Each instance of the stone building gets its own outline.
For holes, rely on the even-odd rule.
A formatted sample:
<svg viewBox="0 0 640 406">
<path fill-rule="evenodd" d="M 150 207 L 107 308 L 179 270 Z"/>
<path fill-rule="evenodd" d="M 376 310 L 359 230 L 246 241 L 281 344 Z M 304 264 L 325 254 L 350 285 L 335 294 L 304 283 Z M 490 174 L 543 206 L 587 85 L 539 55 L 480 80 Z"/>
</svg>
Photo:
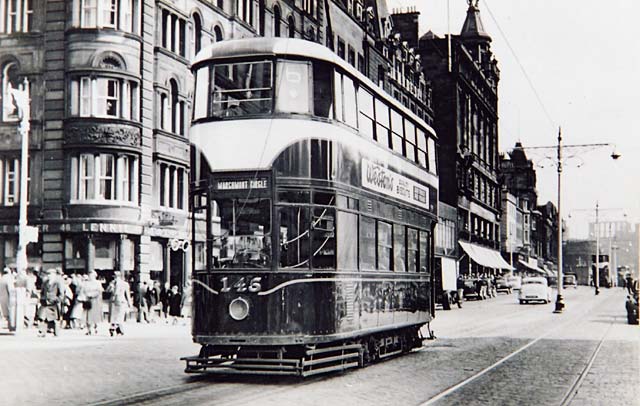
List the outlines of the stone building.
<svg viewBox="0 0 640 406">
<path fill-rule="evenodd" d="M 425 119 L 433 122 L 429 90 L 417 59 L 393 35 L 393 25 L 383 0 L 97 0 L 2 0 L 0 6 L 0 105 L 0 266 L 14 266 L 18 242 L 17 226 L 19 194 L 20 140 L 17 132 L 18 116 L 8 91 L 28 79 L 31 96 L 28 221 L 39 228 L 39 241 L 28 245 L 30 266 L 61 266 L 66 273 L 96 270 L 101 278 L 110 279 L 114 270 L 123 270 L 126 275 L 182 285 L 191 269 L 191 226 L 188 197 L 190 175 L 188 132 L 193 84 L 188 62 L 199 50 L 216 41 L 257 36 L 276 36 L 302 38 L 326 44 Z M 195 243 L 204 239 L 198 228 Z M 204 260 L 197 254 L 196 262 Z"/>
<path fill-rule="evenodd" d="M 460 272 L 475 274 L 495 269 L 508 268 L 508 264 L 500 257 L 500 197 L 498 145 L 498 94 L 499 70 L 491 49 L 491 38 L 483 27 L 477 1 L 470 1 L 466 17 L 459 35 L 441 38 L 429 32 L 419 39 L 418 50 L 423 69 L 433 89 L 434 127 L 439 138 L 440 201 L 457 211 L 457 239 L 464 252 L 459 254 L 463 259 L 460 264 Z"/>
</svg>

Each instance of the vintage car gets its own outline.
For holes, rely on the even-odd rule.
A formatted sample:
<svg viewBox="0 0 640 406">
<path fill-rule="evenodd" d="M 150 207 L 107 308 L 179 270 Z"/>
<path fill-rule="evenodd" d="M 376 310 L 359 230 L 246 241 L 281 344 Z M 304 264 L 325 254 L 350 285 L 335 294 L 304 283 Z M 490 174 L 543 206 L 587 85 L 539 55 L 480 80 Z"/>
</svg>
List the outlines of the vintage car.
<svg viewBox="0 0 640 406">
<path fill-rule="evenodd" d="M 511 288 L 513 290 L 520 290 L 522 281 L 522 278 L 519 276 L 508 276 L 507 279 L 507 283 Z"/>
<path fill-rule="evenodd" d="M 520 304 L 523 304 L 535 301 L 541 301 L 546 304 L 550 302 L 552 297 L 551 288 L 548 286 L 547 279 L 543 277 L 530 277 L 522 280 L 522 285 L 519 294 L 519 300 Z"/>
<path fill-rule="evenodd" d="M 577 289 L 578 285 L 576 275 L 572 274 L 565 274 L 563 277 L 563 287 L 568 288 L 568 287 L 572 287 Z"/>
</svg>

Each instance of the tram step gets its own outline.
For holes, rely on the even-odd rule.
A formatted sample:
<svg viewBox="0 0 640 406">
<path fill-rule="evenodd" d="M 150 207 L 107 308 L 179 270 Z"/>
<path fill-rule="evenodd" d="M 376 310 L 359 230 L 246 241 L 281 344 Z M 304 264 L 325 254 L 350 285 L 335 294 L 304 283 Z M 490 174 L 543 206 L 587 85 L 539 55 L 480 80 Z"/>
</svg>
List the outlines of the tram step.
<svg viewBox="0 0 640 406">
<path fill-rule="evenodd" d="M 350 353 L 329 357 L 319 358 L 308 360 L 303 360 L 302 365 L 303 367 L 307 366 L 311 366 L 333 362 L 337 361 L 350 359 L 359 357 L 359 352 Z"/>
<path fill-rule="evenodd" d="M 325 373 L 333 371 L 344 370 L 350 368 L 354 368 L 359 366 L 359 362 L 353 362 L 351 363 L 347 363 L 315 369 L 304 371 L 302 372 L 302 376 L 305 377 L 318 374 Z"/>
<path fill-rule="evenodd" d="M 311 355 L 330 352 L 346 350 L 355 349 L 359 350 L 363 347 L 362 346 L 361 344 L 351 344 L 347 345 L 344 345 L 340 346 L 330 347 L 311 349 L 307 350 L 306 353 L 307 355 Z"/>
</svg>

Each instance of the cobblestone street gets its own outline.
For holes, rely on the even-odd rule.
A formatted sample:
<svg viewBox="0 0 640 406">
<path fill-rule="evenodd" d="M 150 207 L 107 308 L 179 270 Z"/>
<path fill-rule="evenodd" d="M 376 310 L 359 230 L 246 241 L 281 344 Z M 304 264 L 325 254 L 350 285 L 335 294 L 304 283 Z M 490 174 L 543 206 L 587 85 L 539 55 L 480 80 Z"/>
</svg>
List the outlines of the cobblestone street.
<svg viewBox="0 0 640 406">
<path fill-rule="evenodd" d="M 438 339 L 426 342 L 424 347 L 410 354 L 362 369 L 305 380 L 246 377 L 194 376 L 184 374 L 180 356 L 196 354 L 199 347 L 192 343 L 187 325 L 172 326 L 162 323 L 148 325 L 129 323 L 124 337 L 108 337 L 105 325 L 100 336 L 86 336 L 80 331 L 65 330 L 60 337 L 37 338 L 33 329 L 18 336 L 0 335 L 0 353 L 6 373 L 0 383 L 0 404 L 219 404 L 310 405 L 339 404 L 368 405 L 417 404 L 559 404 L 588 362 L 599 341 L 604 337 L 603 345 L 571 404 L 576 405 L 590 404 L 633 405 L 640 404 L 639 378 L 640 374 L 640 332 L 636 326 L 627 325 L 624 315 L 624 295 L 622 290 L 606 290 L 597 298 L 587 287 L 566 292 L 567 308 L 563 315 L 552 314 L 552 305 L 518 305 L 514 295 L 501 295 L 494 299 L 465 303 L 463 308 L 439 312 L 432 327 Z M 486 369 L 485 373 L 443 397 L 442 392 Z M 536 342 L 492 369 L 492 365 L 533 341 Z"/>
</svg>

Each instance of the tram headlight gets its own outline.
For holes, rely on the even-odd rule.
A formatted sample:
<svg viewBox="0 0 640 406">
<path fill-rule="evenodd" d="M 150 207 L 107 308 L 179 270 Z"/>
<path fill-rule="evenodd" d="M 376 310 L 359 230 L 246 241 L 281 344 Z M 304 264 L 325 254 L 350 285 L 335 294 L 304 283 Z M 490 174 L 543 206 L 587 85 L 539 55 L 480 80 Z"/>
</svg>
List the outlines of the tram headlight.
<svg viewBox="0 0 640 406">
<path fill-rule="evenodd" d="M 231 301 L 229 305 L 229 315 L 235 320 L 240 321 L 244 319 L 248 316 L 249 312 L 249 303 L 243 298 L 239 297 Z"/>
</svg>

